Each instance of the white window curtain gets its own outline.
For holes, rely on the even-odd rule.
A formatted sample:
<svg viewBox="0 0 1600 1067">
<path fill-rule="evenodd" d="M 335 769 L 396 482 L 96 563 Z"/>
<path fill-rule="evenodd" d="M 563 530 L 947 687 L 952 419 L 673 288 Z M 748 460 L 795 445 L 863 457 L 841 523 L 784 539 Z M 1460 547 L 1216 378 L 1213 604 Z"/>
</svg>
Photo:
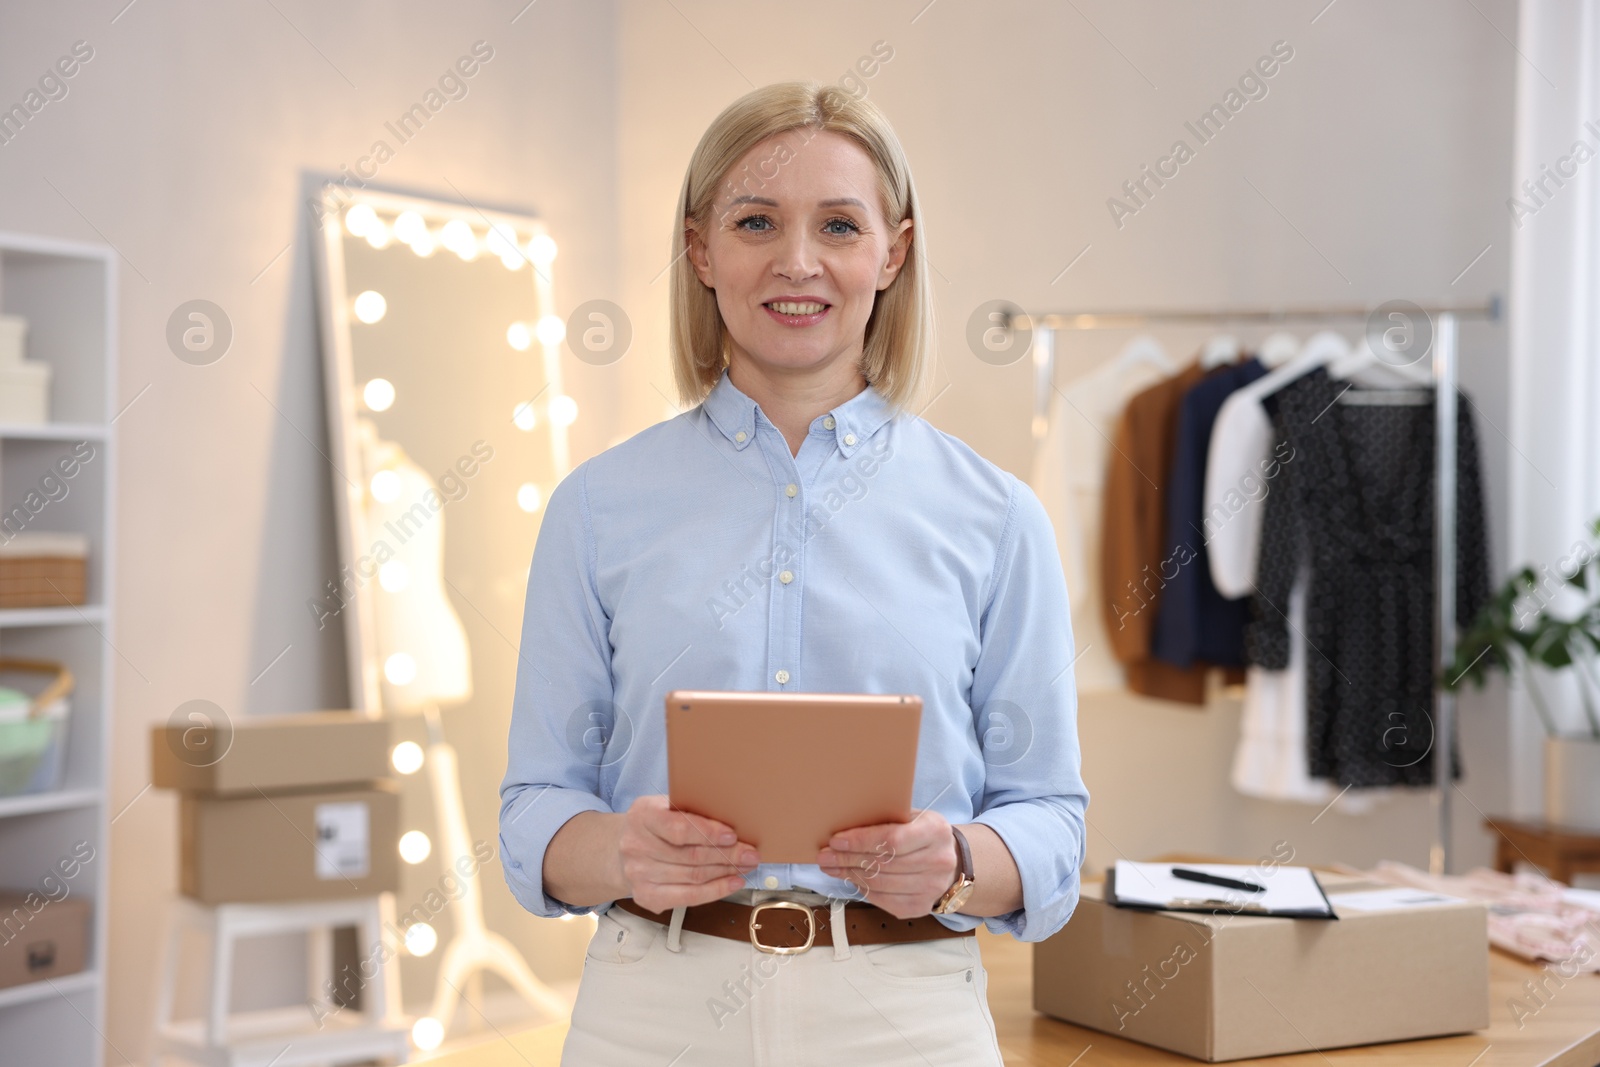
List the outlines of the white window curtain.
<svg viewBox="0 0 1600 1067">
<path fill-rule="evenodd" d="M 1508 563 L 1549 565 L 1565 556 L 1600 510 L 1600 0 L 1521 0 L 1518 36 L 1516 133 L 1511 194 L 1507 201 L 1512 245 L 1512 283 L 1509 303 L 1511 416 L 1510 492 L 1512 509 Z M 1512 802 L 1520 815 L 1536 815 L 1542 809 L 1542 733 L 1525 692 L 1512 692 Z"/>
</svg>

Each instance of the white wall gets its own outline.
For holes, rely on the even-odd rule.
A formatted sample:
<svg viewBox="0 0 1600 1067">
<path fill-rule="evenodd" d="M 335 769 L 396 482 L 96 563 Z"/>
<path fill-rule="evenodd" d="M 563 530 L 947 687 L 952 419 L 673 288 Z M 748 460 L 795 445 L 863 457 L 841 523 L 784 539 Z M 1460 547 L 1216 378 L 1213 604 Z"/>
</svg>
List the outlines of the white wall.
<svg viewBox="0 0 1600 1067">
<path fill-rule="evenodd" d="M 1470 301 L 1507 290 L 1509 168 L 1516 13 L 1512 0 L 1465 6 L 1429 0 L 1397 5 L 1356 0 L 1212 5 L 993 2 L 766 5 L 626 0 L 620 5 L 622 280 L 645 349 L 623 371 L 634 417 L 655 418 L 671 388 L 665 348 L 667 250 L 681 177 L 697 138 L 717 111 L 752 86 L 793 77 L 836 81 L 881 39 L 895 54 L 865 86 L 896 125 L 918 181 L 939 302 L 940 384 L 952 383 L 926 416 L 1020 477 L 1029 474 L 1031 386 L 1026 362 L 999 369 L 976 359 L 963 340 L 967 318 L 982 301 L 1004 298 L 1030 310 L 1307 304 L 1375 305 L 1391 298 Z M 1385 856 L 1425 866 L 1433 821 L 1427 795 L 1403 797 L 1364 819 L 1242 798 L 1227 785 L 1239 705 L 1225 700 L 1202 712 L 1120 694 L 1084 697 L 1080 722 L 1090 802 L 1089 864 L 1183 848 L 1257 857 L 1287 839 L 1303 858 L 1368 864 Z M 1464 795 L 1456 801 L 1457 866 L 1487 861 L 1480 813 L 1507 810 L 1505 695 L 1499 689 L 1463 699 Z M 1184 131 L 1279 39 L 1295 53 L 1268 83 L 1268 96 L 1251 102 L 1120 230 L 1105 203 Z M 1504 326 L 1464 325 L 1462 378 L 1479 408 L 1497 581 L 1504 567 L 1508 450 Z M 1115 335 L 1073 335 L 1062 349 L 1062 383 L 1114 352 Z M 1206 334 L 1168 333 L 1174 352 L 1188 353 Z"/>
<path fill-rule="evenodd" d="M 542 212 L 562 244 L 556 297 L 564 308 L 597 296 L 623 303 L 637 329 L 632 353 L 612 368 L 572 367 L 571 387 L 588 416 L 576 426 L 575 458 L 660 417 L 673 391 L 665 357 L 665 277 L 675 196 L 693 144 L 714 113 L 752 85 L 798 76 L 834 81 L 882 39 L 895 55 L 866 85 L 895 122 L 916 170 L 939 293 L 941 381 L 953 383 L 927 416 L 1018 475 L 1028 473 L 1030 396 L 1026 367 L 988 367 L 965 348 L 963 324 L 978 302 L 1002 297 L 1032 309 L 1451 299 L 1505 292 L 1514 2 L 1384 4 L 1361 0 L 1237 4 L 942 2 L 751 4 L 695 0 L 533 4 L 513 23 L 519 4 L 379 5 L 189 3 L 61 9 L 12 5 L 0 11 L 0 103 L 81 38 L 96 56 L 0 157 L 0 229 L 111 241 L 126 257 L 122 289 L 121 544 L 114 810 L 133 802 L 114 827 L 110 1042 L 132 1059 L 143 1054 L 157 934 L 175 874 L 175 803 L 146 792 L 147 727 L 199 696 L 240 714 L 334 706 L 345 700 L 339 635 L 315 632 L 303 600 L 336 568 L 303 195 L 306 177 L 352 161 L 476 39 L 491 41 L 497 56 L 376 178 L 378 184 Z M 1426 861 L 1428 802 L 1412 797 L 1362 821 L 1242 799 L 1225 784 L 1238 707 L 1196 712 L 1129 698 L 1092 698 L 1082 706 L 1092 865 L 1175 847 L 1256 855 L 1285 838 L 1307 859 Z M 1147 208 L 1115 229 L 1104 202 L 1280 38 L 1296 56 Z M 1464 377 L 1481 409 L 1495 552 L 1503 558 L 1507 464 L 1503 329 L 1467 327 Z M 1465 703 L 1466 795 L 1488 813 L 1506 804 L 1504 696 L 1496 691 Z M 233 351 L 209 369 L 181 364 L 162 340 L 171 309 L 196 296 L 221 303 L 236 327 Z M 464 757 L 474 836 L 492 836 L 504 724 L 448 722 Z M 490 915 L 552 978 L 575 975 L 574 924 L 547 937 L 490 877 Z M 1462 803 L 1457 832 L 1463 866 L 1487 856 L 1476 813 Z M 1062 381 L 1106 355 L 1105 340 L 1080 337 L 1063 354 Z M 411 793 L 407 816 L 425 819 L 426 793 Z M 408 964 L 413 998 L 432 973 Z"/>
</svg>

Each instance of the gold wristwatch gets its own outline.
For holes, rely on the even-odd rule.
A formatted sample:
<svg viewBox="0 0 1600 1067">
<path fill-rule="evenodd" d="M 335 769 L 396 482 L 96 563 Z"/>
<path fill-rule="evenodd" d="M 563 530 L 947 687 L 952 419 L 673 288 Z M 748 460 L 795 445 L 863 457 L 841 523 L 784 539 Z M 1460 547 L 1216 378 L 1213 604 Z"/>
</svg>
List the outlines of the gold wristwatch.
<svg viewBox="0 0 1600 1067">
<path fill-rule="evenodd" d="M 957 827 L 951 827 L 955 839 L 959 864 L 956 880 L 933 907 L 932 914 L 945 914 L 955 912 L 966 903 L 975 887 L 973 863 L 969 844 L 963 833 Z"/>
</svg>

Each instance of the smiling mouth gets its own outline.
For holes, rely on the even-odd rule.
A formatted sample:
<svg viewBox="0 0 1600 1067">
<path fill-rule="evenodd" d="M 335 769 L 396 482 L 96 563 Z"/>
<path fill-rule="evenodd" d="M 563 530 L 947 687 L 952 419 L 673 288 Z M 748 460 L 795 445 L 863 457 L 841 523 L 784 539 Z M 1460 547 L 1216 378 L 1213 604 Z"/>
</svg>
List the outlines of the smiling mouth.
<svg viewBox="0 0 1600 1067">
<path fill-rule="evenodd" d="M 819 301 L 772 301 L 762 305 L 768 309 L 780 315 L 794 317 L 817 315 L 828 309 L 832 305 Z"/>
</svg>

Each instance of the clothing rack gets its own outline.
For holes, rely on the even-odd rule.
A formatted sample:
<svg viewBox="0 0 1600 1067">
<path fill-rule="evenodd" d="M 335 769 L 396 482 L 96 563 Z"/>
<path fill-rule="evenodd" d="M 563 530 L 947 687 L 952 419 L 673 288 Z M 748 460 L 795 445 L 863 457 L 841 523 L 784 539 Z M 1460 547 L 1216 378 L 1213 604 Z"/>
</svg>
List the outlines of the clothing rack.
<svg viewBox="0 0 1600 1067">
<path fill-rule="evenodd" d="M 1458 323 L 1463 320 L 1498 321 L 1503 313 L 1499 296 L 1481 303 L 1420 305 L 1420 309 L 1434 324 L 1431 371 L 1436 391 L 1436 441 L 1435 464 L 1436 512 L 1435 568 L 1437 621 L 1436 664 L 1441 674 L 1454 661 L 1456 650 L 1456 508 Z M 1306 306 L 1273 308 L 1103 311 L 1004 315 L 1002 325 L 1008 332 L 1019 325 L 1032 329 L 1035 401 L 1033 430 L 1036 440 L 1044 435 L 1054 385 L 1056 332 L 1069 330 L 1136 329 L 1149 326 L 1311 323 L 1370 319 L 1374 308 L 1350 306 Z M 1434 806 L 1436 822 L 1429 860 L 1431 874 L 1449 873 L 1452 823 L 1451 795 L 1453 759 L 1448 745 L 1455 732 L 1455 695 L 1436 684 L 1434 688 L 1434 738 L 1445 738 L 1445 752 L 1435 754 Z"/>
</svg>

